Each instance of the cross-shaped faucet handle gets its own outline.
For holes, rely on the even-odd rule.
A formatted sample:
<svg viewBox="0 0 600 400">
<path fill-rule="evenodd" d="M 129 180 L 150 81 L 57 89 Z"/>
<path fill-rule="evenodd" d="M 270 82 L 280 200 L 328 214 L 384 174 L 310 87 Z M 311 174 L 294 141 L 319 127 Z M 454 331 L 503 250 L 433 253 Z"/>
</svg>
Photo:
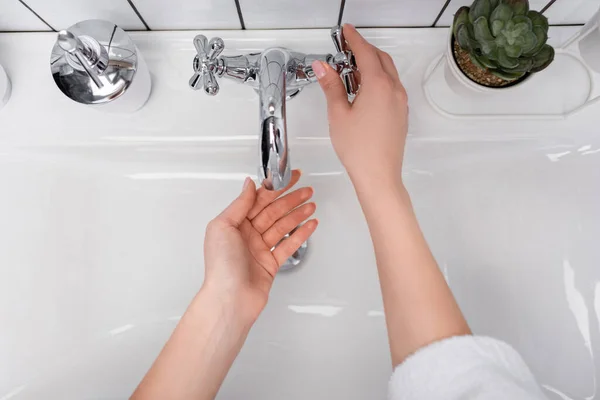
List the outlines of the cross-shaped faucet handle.
<svg viewBox="0 0 600 400">
<path fill-rule="evenodd" d="M 223 40 L 217 37 L 212 38 L 209 43 L 207 39 L 204 35 L 199 35 L 194 38 L 193 42 L 197 52 L 193 62 L 194 74 L 189 82 L 190 87 L 197 90 L 203 87 L 205 92 L 210 95 L 217 95 L 219 88 L 215 75 L 219 67 L 219 61 L 218 57 L 225 47 Z"/>
<path fill-rule="evenodd" d="M 343 28 L 340 26 L 334 26 L 331 30 L 331 36 L 335 46 L 337 53 L 334 57 L 334 61 L 337 66 L 337 71 L 344 82 L 348 96 L 354 96 L 357 94 L 359 87 L 355 74 L 357 68 L 354 56 L 345 39 L 343 33 Z"/>
</svg>

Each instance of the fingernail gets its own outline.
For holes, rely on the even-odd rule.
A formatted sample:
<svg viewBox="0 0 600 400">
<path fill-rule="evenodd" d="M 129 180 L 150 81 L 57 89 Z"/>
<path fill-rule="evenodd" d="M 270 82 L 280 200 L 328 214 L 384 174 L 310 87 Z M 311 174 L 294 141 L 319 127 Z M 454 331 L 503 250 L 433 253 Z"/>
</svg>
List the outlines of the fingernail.
<svg viewBox="0 0 600 400">
<path fill-rule="evenodd" d="M 250 183 L 251 180 L 250 177 L 247 177 L 244 182 L 243 187 L 243 189 L 241 190 L 245 191 Z"/>
<path fill-rule="evenodd" d="M 322 62 L 317 60 L 312 63 L 312 68 L 314 72 L 318 79 L 319 79 L 325 76 L 327 71 L 323 63 Z"/>
<path fill-rule="evenodd" d="M 344 24 L 344 26 L 354 30 L 356 29 L 354 25 L 349 23 L 345 23 L 347 24 Z"/>
</svg>

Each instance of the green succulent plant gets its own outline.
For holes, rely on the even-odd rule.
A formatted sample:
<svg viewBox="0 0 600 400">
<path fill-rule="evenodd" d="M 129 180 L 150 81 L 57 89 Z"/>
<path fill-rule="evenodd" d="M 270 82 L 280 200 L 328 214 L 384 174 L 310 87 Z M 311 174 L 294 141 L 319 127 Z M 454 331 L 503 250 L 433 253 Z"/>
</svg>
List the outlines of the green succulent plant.
<svg viewBox="0 0 600 400">
<path fill-rule="evenodd" d="M 553 61 L 555 53 L 554 48 L 546 43 L 548 38 L 548 19 L 537 11 L 529 10 L 529 0 L 475 0 L 470 7 L 461 7 L 454 16 L 453 30 L 454 36 L 460 47 L 469 53 L 472 62 L 480 68 L 485 69 L 502 79 L 508 81 L 514 81 L 522 77 L 526 74 L 538 72 L 546 68 Z"/>
</svg>

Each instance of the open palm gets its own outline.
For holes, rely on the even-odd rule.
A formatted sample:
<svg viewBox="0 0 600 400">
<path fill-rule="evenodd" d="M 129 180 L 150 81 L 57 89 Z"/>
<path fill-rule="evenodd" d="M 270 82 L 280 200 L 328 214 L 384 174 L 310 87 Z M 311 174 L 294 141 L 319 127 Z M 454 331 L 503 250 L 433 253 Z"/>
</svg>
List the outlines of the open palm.
<svg viewBox="0 0 600 400">
<path fill-rule="evenodd" d="M 215 287 L 222 293 L 235 301 L 243 302 L 249 313 L 258 315 L 265 305 L 275 276 L 281 265 L 312 235 L 318 224 L 316 219 L 308 221 L 287 238 L 282 238 L 314 213 L 316 209 L 315 203 L 304 203 L 312 197 L 313 191 L 310 187 L 301 188 L 285 195 L 282 195 L 296 184 L 301 176 L 300 171 L 296 170 L 292 174 L 291 182 L 285 189 L 278 191 L 268 191 L 263 188 L 257 190 L 253 182 L 248 179 L 240 196 L 208 225 L 205 240 L 205 284 Z"/>
</svg>

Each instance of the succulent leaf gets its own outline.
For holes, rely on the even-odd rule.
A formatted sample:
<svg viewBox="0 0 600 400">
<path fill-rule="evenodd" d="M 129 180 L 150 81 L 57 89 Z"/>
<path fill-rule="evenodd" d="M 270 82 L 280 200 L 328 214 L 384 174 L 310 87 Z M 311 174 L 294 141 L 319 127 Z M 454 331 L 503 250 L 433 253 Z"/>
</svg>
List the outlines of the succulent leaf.
<svg viewBox="0 0 600 400">
<path fill-rule="evenodd" d="M 496 61 L 498 60 L 498 46 L 497 46 L 494 48 L 489 52 L 485 55 L 491 60 Z"/>
<path fill-rule="evenodd" d="M 510 69 L 518 67 L 519 63 L 517 59 L 509 56 L 508 55 L 506 51 L 506 48 L 498 48 L 498 64 L 502 67 L 506 69 Z"/>
<path fill-rule="evenodd" d="M 533 65 L 533 59 L 529 58 L 520 58 L 519 60 L 519 64 L 516 68 L 506 69 L 507 72 L 523 72 L 525 73 L 530 71 Z"/>
<path fill-rule="evenodd" d="M 521 35 L 526 33 L 532 31 L 533 27 L 532 21 L 527 17 L 525 16 L 517 15 L 513 17 L 512 21 L 514 24 L 514 33 L 517 34 Z"/>
<path fill-rule="evenodd" d="M 540 27 L 534 27 L 532 32 L 536 35 L 537 41 L 536 46 L 531 50 L 530 51 L 525 53 L 526 56 L 532 56 L 539 52 L 547 42 L 548 36 L 544 29 Z"/>
<path fill-rule="evenodd" d="M 455 15 L 453 25 L 454 36 L 460 47 L 469 53 L 471 60 L 477 67 L 488 70 L 504 80 L 513 81 L 522 77 L 526 74 L 540 71 L 547 67 L 554 59 L 555 53 L 553 48 L 546 44 L 548 37 L 548 19 L 537 11 L 529 10 L 529 0 L 474 0 L 471 7 L 461 7 Z"/>
<path fill-rule="evenodd" d="M 488 20 L 484 17 L 480 17 L 473 23 L 475 39 L 478 41 L 494 41 L 495 39 L 491 32 L 489 27 Z"/>
<path fill-rule="evenodd" d="M 515 58 L 515 59 L 519 58 L 522 54 L 522 47 L 516 44 L 515 45 L 511 45 L 504 47 L 505 50 L 508 57 Z"/>
<path fill-rule="evenodd" d="M 501 32 L 505 25 L 505 22 L 501 20 L 495 20 L 492 22 L 492 26 L 491 28 L 493 36 L 497 37 Z"/>
<path fill-rule="evenodd" d="M 478 18 L 482 17 L 489 18 L 492 11 L 491 3 L 490 0 L 475 0 L 470 8 L 469 17 L 471 23 L 474 23 Z"/>
<path fill-rule="evenodd" d="M 483 70 L 487 69 L 486 68 L 478 59 L 474 54 L 470 54 L 470 59 L 473 64 L 479 68 Z"/>
<path fill-rule="evenodd" d="M 523 42 L 521 45 L 523 49 L 523 53 L 526 54 L 533 50 L 537 45 L 538 43 L 538 39 L 534 32 L 529 32 L 523 36 Z"/>
<path fill-rule="evenodd" d="M 477 55 L 471 54 L 471 60 L 482 69 L 494 69 L 498 68 L 498 64 L 494 61 L 483 55 Z M 477 60 L 475 61 L 472 60 Z"/>
<path fill-rule="evenodd" d="M 458 43 L 461 48 L 465 50 L 473 50 L 471 44 L 467 26 L 463 24 L 459 26 L 458 30 L 455 36 Z"/>
<path fill-rule="evenodd" d="M 528 13 L 529 9 L 529 1 L 527 0 L 502 0 L 505 4 L 509 5 L 514 11 L 516 15 L 525 15 Z"/>
<path fill-rule="evenodd" d="M 547 33 L 549 29 L 549 25 L 548 20 L 545 16 L 538 12 L 531 10 L 533 11 L 529 11 L 527 15 L 532 22 L 533 26 L 536 27 L 540 27 L 544 29 L 546 33 Z"/>
<path fill-rule="evenodd" d="M 512 72 L 504 71 L 501 69 L 498 69 L 494 70 L 489 71 L 496 76 L 500 78 L 509 82 L 511 82 L 517 80 L 521 78 L 525 75 L 525 72 Z"/>
<path fill-rule="evenodd" d="M 501 21 L 505 24 L 513 18 L 514 12 L 510 6 L 503 4 L 501 4 L 493 10 L 491 14 L 490 19 L 492 23 L 496 21 Z"/>
<path fill-rule="evenodd" d="M 463 24 L 465 24 L 469 22 L 469 7 L 466 6 L 462 6 L 456 13 L 454 17 L 453 27 L 453 31 L 454 35 L 457 35 L 458 28 Z"/>
<path fill-rule="evenodd" d="M 546 68 L 551 64 L 554 59 L 555 55 L 555 51 L 553 47 L 546 44 L 533 58 L 533 66 L 530 72 L 537 72 L 541 71 Z"/>
</svg>

